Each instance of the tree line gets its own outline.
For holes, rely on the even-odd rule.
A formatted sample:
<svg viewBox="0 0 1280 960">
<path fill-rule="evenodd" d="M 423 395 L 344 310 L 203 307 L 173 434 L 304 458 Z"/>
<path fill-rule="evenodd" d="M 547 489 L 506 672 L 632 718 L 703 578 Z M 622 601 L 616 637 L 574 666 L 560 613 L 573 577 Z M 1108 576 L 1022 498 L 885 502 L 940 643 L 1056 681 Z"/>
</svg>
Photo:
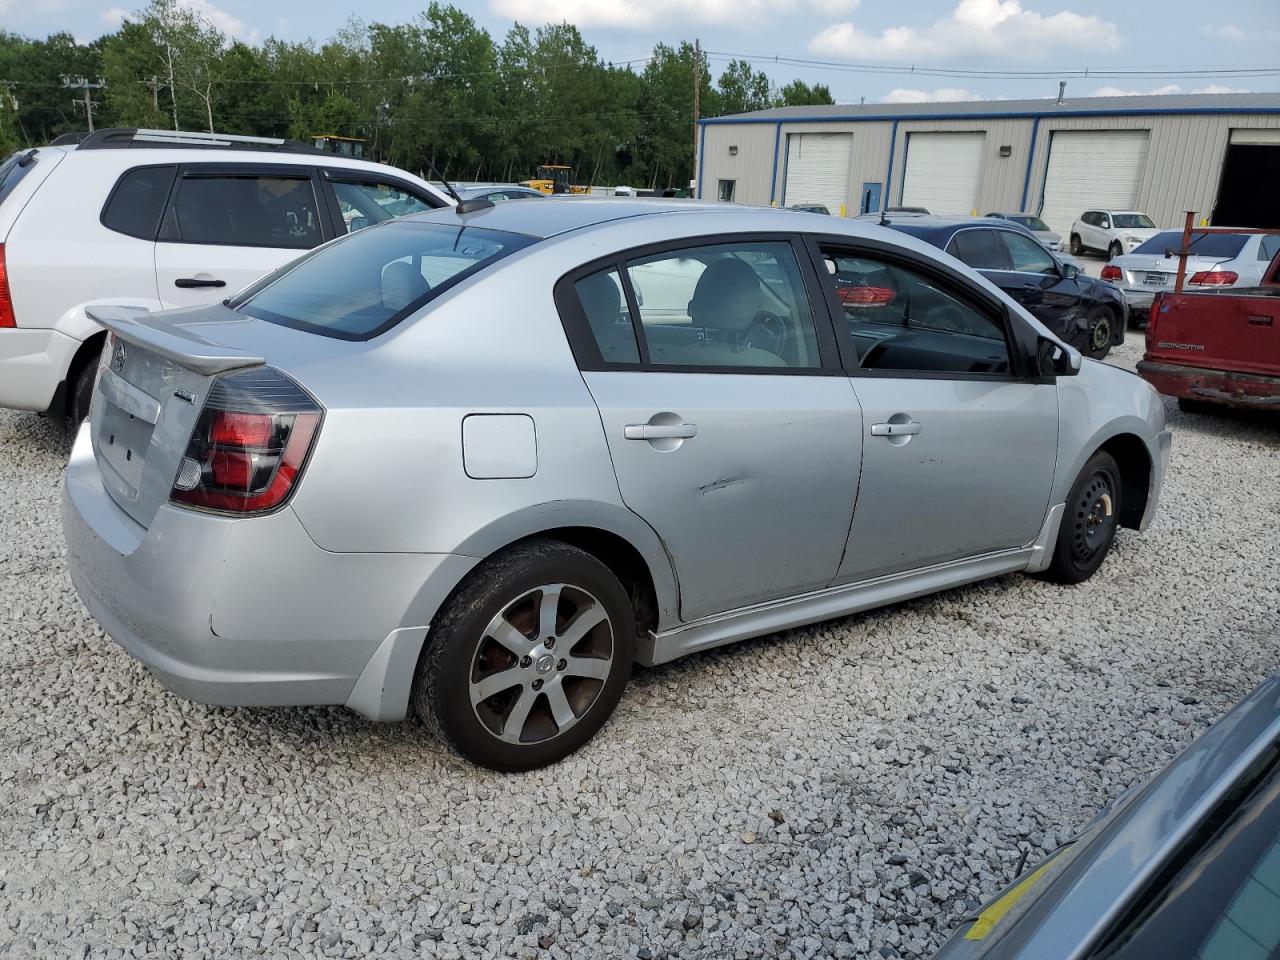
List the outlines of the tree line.
<svg viewBox="0 0 1280 960">
<path fill-rule="evenodd" d="M 700 77 L 700 112 L 707 117 L 777 106 L 833 102 L 827 86 L 795 80 L 780 88 L 747 61 L 729 61 L 713 84 L 710 65 L 691 43 L 658 44 L 642 65 L 606 63 L 573 25 L 561 22 L 532 29 L 516 23 L 499 42 L 458 7 L 435 2 L 409 23 L 389 24 L 352 19 L 329 41 L 290 43 L 273 37 L 255 45 L 230 37 L 177 0 L 153 0 L 114 31 L 84 46 L 66 32 L 35 39 L 0 30 L 0 154 L 48 142 L 62 133 L 87 129 L 82 82 L 89 82 L 94 126 L 165 128 L 302 139 L 325 133 L 364 138 L 371 157 L 417 172 L 429 172 L 428 162 L 450 179 L 510 181 L 530 178 L 540 163 L 566 163 L 574 168 L 574 182 L 659 187 L 684 186 L 692 176 L 695 68 Z"/>
</svg>

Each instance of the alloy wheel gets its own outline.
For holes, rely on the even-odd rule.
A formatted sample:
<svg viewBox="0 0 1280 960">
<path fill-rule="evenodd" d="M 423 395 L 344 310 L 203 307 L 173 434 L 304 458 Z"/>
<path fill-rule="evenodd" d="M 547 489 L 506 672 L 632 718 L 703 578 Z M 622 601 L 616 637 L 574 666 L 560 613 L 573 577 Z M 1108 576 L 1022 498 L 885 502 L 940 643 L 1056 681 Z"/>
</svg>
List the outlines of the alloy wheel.
<svg viewBox="0 0 1280 960">
<path fill-rule="evenodd" d="M 615 644 L 612 623 L 603 604 L 589 592 L 570 584 L 554 583 L 530 589 L 505 606 L 488 624 L 473 656 L 469 684 L 470 699 L 477 718 L 492 735 L 505 742 L 519 744 L 542 743 L 560 736 L 580 721 L 597 700 L 613 668 Z"/>
</svg>

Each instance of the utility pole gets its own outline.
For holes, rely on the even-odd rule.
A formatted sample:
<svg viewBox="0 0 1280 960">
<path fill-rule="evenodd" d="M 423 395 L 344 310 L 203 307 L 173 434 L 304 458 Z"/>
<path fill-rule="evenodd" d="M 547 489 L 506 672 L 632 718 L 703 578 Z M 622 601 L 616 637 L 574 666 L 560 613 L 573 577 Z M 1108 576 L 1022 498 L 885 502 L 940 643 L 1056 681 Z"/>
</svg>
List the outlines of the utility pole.
<svg viewBox="0 0 1280 960">
<path fill-rule="evenodd" d="M 698 136 L 699 132 L 698 123 L 700 115 L 700 91 L 702 71 L 701 62 L 700 41 L 695 38 L 693 64 L 694 83 L 693 94 L 693 163 L 691 175 L 696 180 L 698 157 Z"/>
<path fill-rule="evenodd" d="M 159 79 L 154 74 L 149 81 L 144 81 L 144 84 L 150 88 L 153 98 L 153 111 L 159 113 L 158 98 L 158 92 L 161 86 Z"/>
<path fill-rule="evenodd" d="M 72 104 L 78 109 L 82 109 L 87 116 L 88 129 L 90 133 L 94 132 L 93 111 L 97 105 L 92 99 L 92 91 L 102 89 L 105 85 L 101 82 L 92 83 L 83 77 L 73 78 L 63 77 L 64 85 L 66 89 L 83 91 L 83 99 L 76 98 L 72 100 Z"/>
</svg>

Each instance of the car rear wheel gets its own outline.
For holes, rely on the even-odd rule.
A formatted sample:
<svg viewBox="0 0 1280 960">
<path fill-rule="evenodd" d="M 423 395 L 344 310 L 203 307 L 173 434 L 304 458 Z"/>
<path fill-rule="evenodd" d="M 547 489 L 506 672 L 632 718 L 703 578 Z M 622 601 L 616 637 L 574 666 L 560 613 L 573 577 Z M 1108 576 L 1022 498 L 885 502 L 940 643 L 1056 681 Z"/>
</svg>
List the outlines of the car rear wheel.
<svg viewBox="0 0 1280 960">
<path fill-rule="evenodd" d="M 99 355 L 96 351 L 80 368 L 75 375 L 66 409 L 67 430 L 74 435 L 88 415 L 98 367 Z"/>
<path fill-rule="evenodd" d="M 503 771 L 529 770 L 558 761 L 585 743 L 604 725 L 618 703 L 632 668 L 635 639 L 634 615 L 624 587 L 603 563 L 580 549 L 554 541 L 528 541 L 484 562 L 454 595 L 432 625 L 415 679 L 413 703 L 418 716 L 454 749 L 477 764 Z"/>
<path fill-rule="evenodd" d="M 1112 546 L 1117 529 L 1122 497 L 1121 474 L 1114 458 L 1104 451 L 1098 451 L 1086 464 L 1070 490 L 1051 564 L 1044 574 L 1045 578 L 1062 584 L 1076 584 L 1088 579 L 1101 566 Z"/>
<path fill-rule="evenodd" d="M 1108 354 L 1111 348 L 1115 330 L 1115 317 L 1111 310 L 1105 307 L 1096 307 L 1089 312 L 1087 320 L 1087 330 L 1089 354 L 1093 359 L 1102 359 Z"/>
<path fill-rule="evenodd" d="M 1123 251 L 1121 245 L 1118 241 L 1113 241 L 1108 250 L 1109 259 L 1115 259 L 1122 255 Z"/>
<path fill-rule="evenodd" d="M 1082 255 L 1084 249 L 1078 234 L 1073 233 L 1070 237 L 1070 253 L 1075 256 L 1079 256 Z"/>
</svg>

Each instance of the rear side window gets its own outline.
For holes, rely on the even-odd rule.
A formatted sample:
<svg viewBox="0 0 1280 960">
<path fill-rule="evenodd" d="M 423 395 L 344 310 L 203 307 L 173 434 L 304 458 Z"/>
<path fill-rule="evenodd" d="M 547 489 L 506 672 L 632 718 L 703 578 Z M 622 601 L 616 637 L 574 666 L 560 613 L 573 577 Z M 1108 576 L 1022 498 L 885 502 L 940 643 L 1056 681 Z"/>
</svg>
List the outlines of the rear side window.
<svg viewBox="0 0 1280 960">
<path fill-rule="evenodd" d="M 131 236 L 147 240 L 155 239 L 172 184 L 176 168 L 172 166 L 134 168 L 122 175 L 112 192 L 102 213 L 102 223 L 110 229 Z"/>
<path fill-rule="evenodd" d="M 946 250 L 968 265 L 976 269 L 1009 270 L 1004 251 L 993 230 L 968 229 L 956 233 Z"/>
<path fill-rule="evenodd" d="M 395 185 L 383 182 L 346 180 L 331 178 L 331 184 L 338 202 L 346 232 L 354 232 L 359 229 L 397 217 L 427 211 L 433 208 L 426 200 Z"/>
<path fill-rule="evenodd" d="M 292 177 L 273 173 L 269 175 L 186 176 L 178 185 L 173 214 L 174 228 L 179 242 L 303 249 L 314 247 L 322 241 L 317 201 L 310 176 Z"/>
<path fill-rule="evenodd" d="M 1258 259 L 1262 261 L 1270 262 L 1280 250 L 1280 235 L 1264 235 L 1261 239 L 1259 248 Z"/>
<path fill-rule="evenodd" d="M 279 271 L 249 293 L 248 298 L 235 305 L 241 312 L 271 322 L 341 339 L 356 340 L 368 339 L 387 330 L 460 281 L 534 241 L 532 237 L 472 227 L 408 221 L 390 221 L 376 228 L 361 230 Z"/>
<path fill-rule="evenodd" d="M 31 150 L 12 154 L 0 163 L 0 205 L 7 197 L 37 161 L 36 151 Z"/>
</svg>

